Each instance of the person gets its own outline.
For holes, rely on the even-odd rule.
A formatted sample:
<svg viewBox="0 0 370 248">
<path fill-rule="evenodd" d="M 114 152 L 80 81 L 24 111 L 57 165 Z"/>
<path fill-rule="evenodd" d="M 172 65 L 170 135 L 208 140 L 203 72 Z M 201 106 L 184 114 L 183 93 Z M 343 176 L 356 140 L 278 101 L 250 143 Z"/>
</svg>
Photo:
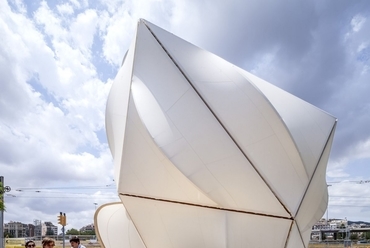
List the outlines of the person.
<svg viewBox="0 0 370 248">
<path fill-rule="evenodd" d="M 45 248 L 53 248 L 55 245 L 55 240 L 51 238 L 45 237 L 42 241 L 42 247 Z"/>
<path fill-rule="evenodd" d="M 34 241 L 32 240 L 30 240 L 26 242 L 25 245 L 26 248 L 34 248 L 36 245 Z"/>
<path fill-rule="evenodd" d="M 80 240 L 78 236 L 74 236 L 76 237 L 72 237 L 70 240 L 70 243 L 72 248 L 86 248 L 84 245 L 80 244 Z"/>
</svg>

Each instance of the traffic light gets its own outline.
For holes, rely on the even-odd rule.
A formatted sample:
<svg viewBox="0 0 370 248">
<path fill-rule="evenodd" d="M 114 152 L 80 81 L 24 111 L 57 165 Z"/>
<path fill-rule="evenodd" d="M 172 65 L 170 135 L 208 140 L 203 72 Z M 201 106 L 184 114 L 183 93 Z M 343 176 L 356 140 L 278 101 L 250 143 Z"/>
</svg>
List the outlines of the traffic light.
<svg viewBox="0 0 370 248">
<path fill-rule="evenodd" d="M 60 212 L 60 215 L 58 217 L 58 224 L 63 225 L 61 226 L 66 226 L 66 217 L 65 213 Z"/>
<path fill-rule="evenodd" d="M 61 225 L 66 226 L 66 215 L 67 214 L 63 213 L 63 224 Z"/>
<path fill-rule="evenodd" d="M 58 218 L 58 224 L 62 225 L 63 220 L 62 222 L 63 216 L 61 211 L 60 214 L 57 218 Z"/>
</svg>

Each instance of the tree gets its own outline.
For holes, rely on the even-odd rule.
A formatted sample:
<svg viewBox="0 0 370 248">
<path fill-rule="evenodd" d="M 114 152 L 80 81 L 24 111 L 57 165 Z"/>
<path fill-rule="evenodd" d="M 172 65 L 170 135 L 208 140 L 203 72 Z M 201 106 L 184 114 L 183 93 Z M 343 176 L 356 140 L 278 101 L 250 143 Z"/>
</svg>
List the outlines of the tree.
<svg viewBox="0 0 370 248">
<path fill-rule="evenodd" d="M 337 238 L 338 239 L 344 239 L 345 238 L 345 234 L 343 231 L 342 233 L 338 233 Z"/>
<path fill-rule="evenodd" d="M 83 235 L 95 235 L 95 230 L 90 230 L 88 231 L 84 231 L 79 234 Z"/>
<path fill-rule="evenodd" d="M 0 211 L 5 211 L 5 205 L 3 199 L 4 189 L 2 184 L 0 181 Z"/>
<path fill-rule="evenodd" d="M 72 228 L 68 230 L 67 230 L 66 234 L 69 235 L 78 235 L 81 233 L 76 229 Z"/>
<path fill-rule="evenodd" d="M 4 232 L 4 237 L 7 238 L 14 238 L 14 235 L 11 234 L 7 232 Z"/>
<path fill-rule="evenodd" d="M 358 238 L 358 234 L 357 233 L 353 233 L 350 235 L 350 239 L 353 240 L 357 240 Z"/>
</svg>

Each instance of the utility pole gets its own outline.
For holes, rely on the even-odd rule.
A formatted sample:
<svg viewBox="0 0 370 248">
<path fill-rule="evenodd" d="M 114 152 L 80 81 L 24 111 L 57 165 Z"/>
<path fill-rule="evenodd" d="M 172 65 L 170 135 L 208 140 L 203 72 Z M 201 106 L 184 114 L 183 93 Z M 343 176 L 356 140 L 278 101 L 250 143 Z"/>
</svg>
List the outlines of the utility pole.
<svg viewBox="0 0 370 248">
<path fill-rule="evenodd" d="M 4 212 L 1 208 L 0 213 L 0 248 L 4 248 L 5 247 L 4 236 L 4 228 L 3 230 L 4 224 Z M 4 177 L 2 176 L 0 176 L 0 200 L 3 204 L 4 202 L 4 196 L 3 198 L 4 190 Z"/>
<path fill-rule="evenodd" d="M 12 189 L 8 186 L 4 186 L 4 177 L 2 176 L 0 176 L 0 201 L 2 205 L 2 208 L 0 208 L 0 248 L 4 248 L 5 247 L 4 232 L 4 212 L 5 208 L 4 197 L 5 192 L 10 192 L 11 190 Z"/>
<path fill-rule="evenodd" d="M 329 216 L 329 212 L 328 214 L 329 210 L 329 201 L 327 205 L 326 218 L 326 223 L 328 226 L 329 218 L 328 220 Z M 330 184 L 327 184 L 327 188 L 328 188 L 333 185 Z M 329 191 L 328 194 L 329 196 Z"/>
</svg>

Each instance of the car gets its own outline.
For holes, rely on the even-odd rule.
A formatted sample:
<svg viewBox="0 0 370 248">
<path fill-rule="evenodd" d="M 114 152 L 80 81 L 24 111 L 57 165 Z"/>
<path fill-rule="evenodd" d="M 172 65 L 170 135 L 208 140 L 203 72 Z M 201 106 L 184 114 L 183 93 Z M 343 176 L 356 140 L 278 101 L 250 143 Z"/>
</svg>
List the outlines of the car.
<svg viewBox="0 0 370 248">
<path fill-rule="evenodd" d="M 367 240 L 361 240 L 357 241 L 357 244 L 361 244 L 368 243 Z"/>
</svg>

